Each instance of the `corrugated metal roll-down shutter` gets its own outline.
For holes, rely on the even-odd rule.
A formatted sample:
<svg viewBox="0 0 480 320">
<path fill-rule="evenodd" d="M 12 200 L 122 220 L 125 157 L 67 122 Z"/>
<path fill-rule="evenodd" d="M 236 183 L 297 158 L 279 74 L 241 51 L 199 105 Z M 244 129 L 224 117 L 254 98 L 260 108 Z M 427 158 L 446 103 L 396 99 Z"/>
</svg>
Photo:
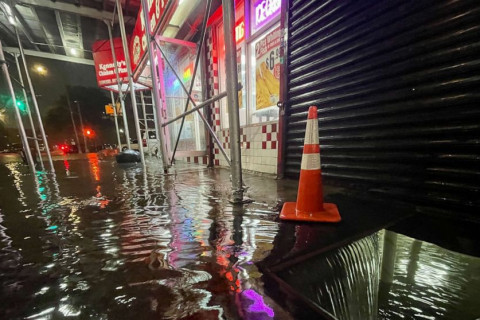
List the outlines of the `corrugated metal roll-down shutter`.
<svg viewBox="0 0 480 320">
<path fill-rule="evenodd" d="M 467 219 L 480 220 L 480 1 L 407 1 L 403 0 L 387 1 L 309 1 L 299 0 L 289 2 L 288 17 L 288 37 L 285 175 L 297 176 L 299 172 L 308 106 L 318 105 L 322 168 L 326 183 L 335 183 L 376 192 L 383 197 L 400 199 L 442 214 L 449 212 Z"/>
</svg>

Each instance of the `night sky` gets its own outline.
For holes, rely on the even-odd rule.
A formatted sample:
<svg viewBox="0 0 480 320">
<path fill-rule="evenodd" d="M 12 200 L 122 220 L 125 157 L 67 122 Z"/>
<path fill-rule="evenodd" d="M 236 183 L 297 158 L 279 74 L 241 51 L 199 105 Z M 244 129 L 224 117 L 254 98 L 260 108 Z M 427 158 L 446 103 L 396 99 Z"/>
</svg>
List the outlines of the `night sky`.
<svg viewBox="0 0 480 320">
<path fill-rule="evenodd" d="M 42 117 L 45 117 L 48 111 L 56 100 L 62 95 L 65 95 L 67 85 L 72 86 L 99 87 L 97 85 L 94 66 L 67 62 L 35 57 L 31 57 L 27 56 L 27 61 L 35 92 L 38 97 L 39 106 Z M 14 79 L 19 79 L 17 72 L 17 68 L 15 64 L 10 62 L 13 60 L 9 59 L 9 71 L 15 91 L 21 93 L 21 87 L 16 83 Z M 3 74 L 0 81 L 0 94 L 5 95 L 9 95 Z M 32 69 L 38 64 L 43 65 L 47 70 L 47 75 L 40 75 Z M 13 112 L 8 118 L 7 126 L 11 127 L 15 127 Z M 23 80 L 28 88 L 25 75 Z"/>
</svg>

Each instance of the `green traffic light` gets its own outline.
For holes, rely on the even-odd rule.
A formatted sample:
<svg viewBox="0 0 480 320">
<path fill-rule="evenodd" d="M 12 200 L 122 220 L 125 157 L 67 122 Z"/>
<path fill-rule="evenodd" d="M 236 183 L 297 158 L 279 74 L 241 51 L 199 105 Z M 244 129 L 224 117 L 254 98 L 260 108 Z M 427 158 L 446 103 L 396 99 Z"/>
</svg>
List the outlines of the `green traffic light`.
<svg viewBox="0 0 480 320">
<path fill-rule="evenodd" d="M 18 107 L 21 112 L 26 112 L 26 107 L 24 103 L 21 101 L 19 100 L 18 99 L 16 103 Z"/>
</svg>

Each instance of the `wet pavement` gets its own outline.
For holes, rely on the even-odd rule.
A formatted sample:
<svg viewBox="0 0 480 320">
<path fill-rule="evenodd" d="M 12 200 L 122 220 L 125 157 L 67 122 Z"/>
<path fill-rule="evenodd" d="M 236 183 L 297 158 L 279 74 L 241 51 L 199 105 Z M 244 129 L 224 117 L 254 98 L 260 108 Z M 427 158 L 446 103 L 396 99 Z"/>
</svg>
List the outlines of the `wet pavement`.
<svg viewBox="0 0 480 320">
<path fill-rule="evenodd" d="M 480 316 L 480 308 L 473 302 L 480 294 L 480 259 L 382 229 L 413 213 L 395 204 L 383 211 L 360 201 L 346 201 L 340 189 L 327 188 L 327 194 L 338 201 L 344 220 L 339 226 L 298 224 L 278 221 L 277 217 L 281 202 L 294 200 L 297 186 L 293 180 L 275 180 L 272 176 L 245 174 L 244 180 L 253 203 L 237 207 L 228 202 L 230 191 L 229 170 L 209 169 L 203 166 L 180 164 L 166 176 L 156 161 L 150 160 L 145 171 L 140 165 L 118 165 L 112 159 L 102 160 L 90 153 L 87 160 L 55 161 L 57 175 L 38 172 L 33 176 L 24 165 L 0 157 L 0 319 L 283 319 L 302 318 L 363 319 L 475 319 Z"/>
</svg>

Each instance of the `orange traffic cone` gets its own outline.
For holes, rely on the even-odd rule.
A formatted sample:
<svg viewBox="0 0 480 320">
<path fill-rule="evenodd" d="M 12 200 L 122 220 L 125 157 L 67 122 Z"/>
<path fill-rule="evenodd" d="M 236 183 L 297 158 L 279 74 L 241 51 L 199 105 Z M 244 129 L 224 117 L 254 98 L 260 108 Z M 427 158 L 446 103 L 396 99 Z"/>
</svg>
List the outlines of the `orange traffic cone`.
<svg viewBox="0 0 480 320">
<path fill-rule="evenodd" d="M 323 191 L 321 177 L 320 152 L 318 129 L 317 107 L 311 106 L 309 109 L 306 129 L 299 184 L 297 202 L 285 202 L 279 217 L 285 220 L 294 220 L 320 222 L 339 222 L 341 219 L 337 206 L 335 204 L 323 202 Z"/>
</svg>

